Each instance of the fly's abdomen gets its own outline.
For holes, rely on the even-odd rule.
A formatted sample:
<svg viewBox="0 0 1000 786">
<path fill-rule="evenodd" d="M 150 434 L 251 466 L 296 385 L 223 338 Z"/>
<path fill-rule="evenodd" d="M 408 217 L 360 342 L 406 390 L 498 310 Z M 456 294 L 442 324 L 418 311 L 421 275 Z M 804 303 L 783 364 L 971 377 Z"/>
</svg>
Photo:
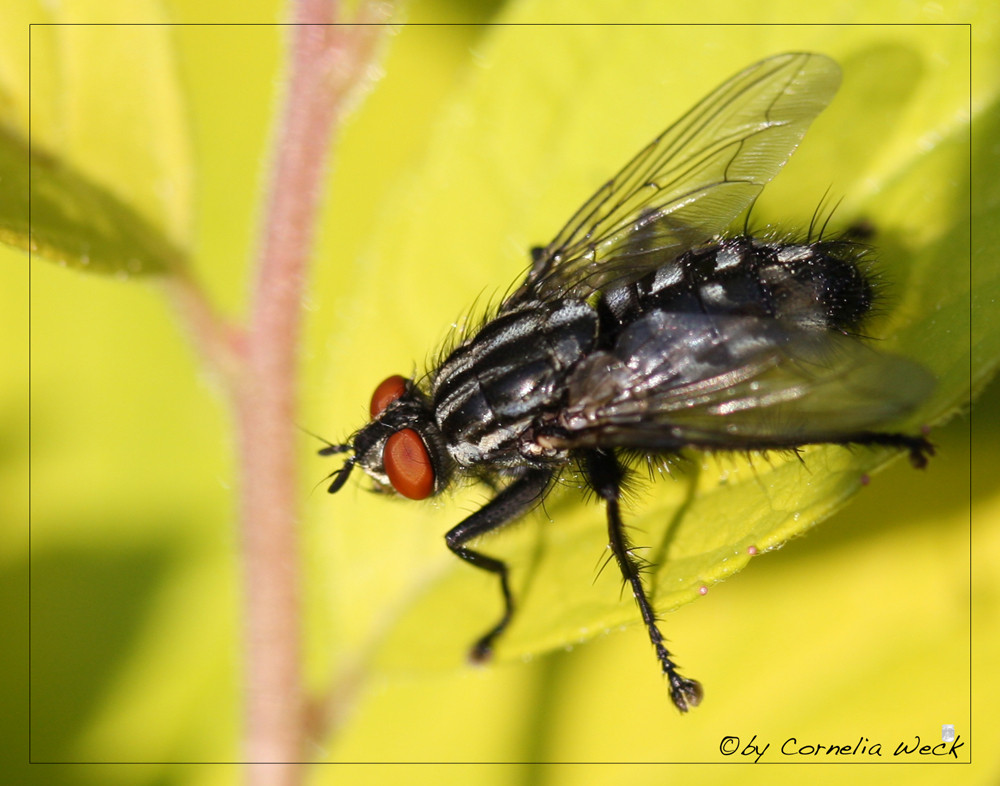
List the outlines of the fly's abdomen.
<svg viewBox="0 0 1000 786">
<path fill-rule="evenodd" d="M 863 269 L 866 246 L 845 240 L 833 240 L 804 243 L 775 242 L 739 236 L 686 252 L 635 282 L 609 291 L 602 297 L 603 315 L 619 327 L 626 326 L 653 309 L 671 312 L 761 317 L 791 322 L 799 327 L 854 332 L 872 309 L 873 283 Z"/>
<path fill-rule="evenodd" d="M 569 299 L 550 303 L 529 302 L 488 321 L 478 333 L 455 349 L 435 372 L 431 390 L 434 418 L 451 455 L 460 465 L 471 466 L 485 462 L 517 462 L 518 439 L 536 417 L 557 407 L 565 395 L 566 380 L 571 369 L 594 348 L 597 340 L 598 316 L 594 309 L 580 300 Z"/>
</svg>

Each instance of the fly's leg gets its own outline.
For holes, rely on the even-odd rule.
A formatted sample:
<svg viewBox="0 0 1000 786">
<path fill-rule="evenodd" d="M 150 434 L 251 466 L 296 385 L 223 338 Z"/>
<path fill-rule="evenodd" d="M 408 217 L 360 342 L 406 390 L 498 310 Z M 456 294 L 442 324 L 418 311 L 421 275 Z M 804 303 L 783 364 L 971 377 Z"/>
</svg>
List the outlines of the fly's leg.
<svg viewBox="0 0 1000 786">
<path fill-rule="evenodd" d="M 929 457 L 935 454 L 934 446 L 925 438 L 896 433 L 861 432 L 846 438 L 842 440 L 841 444 L 878 445 L 908 449 L 910 462 L 914 468 L 921 469 L 925 468 Z"/>
<path fill-rule="evenodd" d="M 792 450 L 809 445 L 825 445 L 832 444 L 847 447 L 856 445 L 863 446 L 882 446 L 907 450 L 913 468 L 921 469 L 925 468 L 930 457 L 935 455 L 934 445 L 922 436 L 913 436 L 901 433 L 863 431 L 850 434 L 806 441 L 789 442 L 776 439 L 757 439 L 744 441 L 738 445 L 738 449 L 749 451 Z M 706 451 L 735 448 L 735 445 L 721 446 L 719 444 L 694 441 L 686 444 L 691 447 Z"/>
<path fill-rule="evenodd" d="M 680 675 L 678 669 L 664 643 L 664 638 L 657 625 L 656 615 L 648 598 L 641 577 L 641 563 L 634 555 L 620 515 L 619 504 L 623 474 L 622 467 L 612 452 L 598 449 L 586 452 L 586 474 L 594 490 L 607 504 L 609 544 L 626 582 L 630 585 L 663 671 L 669 682 L 671 699 L 680 711 L 684 712 L 702 702 L 703 692 L 700 683 Z"/>
<path fill-rule="evenodd" d="M 499 575 L 504 603 L 504 611 L 500 620 L 474 644 L 470 652 L 470 659 L 477 662 L 485 661 L 490 657 L 494 641 L 510 622 L 514 609 L 513 597 L 509 586 L 507 565 L 502 561 L 471 549 L 464 545 L 475 538 L 497 529 L 523 515 L 541 499 L 551 480 L 553 474 L 547 470 L 530 470 L 505 488 L 490 502 L 449 531 L 445 537 L 449 549 L 464 560 L 477 567 Z"/>
</svg>

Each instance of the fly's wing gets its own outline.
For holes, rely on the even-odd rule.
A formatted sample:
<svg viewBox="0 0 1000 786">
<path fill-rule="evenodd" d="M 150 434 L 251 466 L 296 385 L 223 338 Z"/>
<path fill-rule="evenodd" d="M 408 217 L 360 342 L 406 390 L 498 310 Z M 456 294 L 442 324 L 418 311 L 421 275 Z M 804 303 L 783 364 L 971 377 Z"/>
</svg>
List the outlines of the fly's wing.
<svg viewBox="0 0 1000 786">
<path fill-rule="evenodd" d="M 725 230 L 748 206 L 787 161 L 815 117 L 828 105 L 840 83 L 840 69 L 832 59 L 815 53 L 788 53 L 765 59 L 726 81 L 638 154 L 628 165 L 594 194 L 536 259 L 525 281 L 508 301 L 509 305 L 532 297 L 541 300 L 570 296 L 584 298 L 608 286 L 630 282 Z"/>
<path fill-rule="evenodd" d="M 620 337 L 613 350 L 593 354 L 575 370 L 570 382 L 569 404 L 559 418 L 568 447 L 624 447 L 670 450 L 689 445 L 709 449 L 761 449 L 850 440 L 851 435 L 882 427 L 906 415 L 928 396 L 934 386 L 932 375 L 920 365 L 903 357 L 880 353 L 855 338 L 836 333 L 799 328 L 776 320 L 655 311 L 631 325 Z"/>
</svg>

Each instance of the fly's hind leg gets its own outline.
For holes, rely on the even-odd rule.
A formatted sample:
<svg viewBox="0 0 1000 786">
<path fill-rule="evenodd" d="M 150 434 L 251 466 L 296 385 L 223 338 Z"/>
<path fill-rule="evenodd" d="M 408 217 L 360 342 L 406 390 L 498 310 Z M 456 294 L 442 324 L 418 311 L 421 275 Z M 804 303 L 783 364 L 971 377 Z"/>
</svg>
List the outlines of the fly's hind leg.
<svg viewBox="0 0 1000 786">
<path fill-rule="evenodd" d="M 926 467 L 929 457 L 935 454 L 934 446 L 925 437 L 896 433 L 862 432 L 842 439 L 842 444 L 877 445 L 907 449 L 912 466 L 918 469 L 922 469 Z"/>
<path fill-rule="evenodd" d="M 671 699 L 678 709 L 684 712 L 700 703 L 704 694 L 700 683 L 682 676 L 665 645 L 663 636 L 659 629 L 655 612 L 647 596 L 641 577 L 641 563 L 634 555 L 620 515 L 619 503 L 623 476 L 622 466 L 612 452 L 597 449 L 586 452 L 585 469 L 590 483 L 595 491 L 607 504 L 609 544 L 626 582 L 630 585 L 663 671 L 669 682 Z"/>
<path fill-rule="evenodd" d="M 469 548 L 465 544 L 518 518 L 529 510 L 541 499 L 551 480 L 552 474 L 547 470 L 529 470 L 501 491 L 485 506 L 461 522 L 446 534 L 446 543 L 451 551 L 474 566 L 498 575 L 504 602 L 504 611 L 501 619 L 474 644 L 470 652 L 470 659 L 476 662 L 486 661 L 491 655 L 494 641 L 508 625 L 513 615 L 514 603 L 508 580 L 508 569 L 505 562 Z"/>
</svg>

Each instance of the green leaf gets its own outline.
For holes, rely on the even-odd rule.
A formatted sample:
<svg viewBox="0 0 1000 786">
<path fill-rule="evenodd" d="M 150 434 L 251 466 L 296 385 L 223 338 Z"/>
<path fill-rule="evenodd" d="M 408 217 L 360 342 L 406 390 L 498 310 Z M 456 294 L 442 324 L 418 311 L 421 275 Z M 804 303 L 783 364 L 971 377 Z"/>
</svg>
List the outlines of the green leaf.
<svg viewBox="0 0 1000 786">
<path fill-rule="evenodd" d="M 828 187 L 836 200 L 844 196 L 830 230 L 864 219 L 876 227 L 881 270 L 890 284 L 890 297 L 872 329 L 884 350 L 916 358 L 936 374 L 936 392 L 905 426 L 941 423 L 970 400 L 969 65 L 968 41 L 961 30 L 894 29 L 893 37 L 882 37 L 878 28 L 756 28 L 745 46 L 717 47 L 668 27 L 496 27 L 477 51 L 476 71 L 441 123 L 436 141 L 379 231 L 351 292 L 350 325 L 378 326 L 377 332 L 349 330 L 338 336 L 332 358 L 352 371 L 331 385 L 334 412 L 358 411 L 366 393 L 388 373 L 409 369 L 409 358 L 434 357 L 434 315 L 460 315 L 479 291 L 492 297 L 523 272 L 530 246 L 545 243 L 588 195 L 642 146 L 723 79 L 764 56 L 787 50 L 817 50 L 835 57 L 845 72 L 843 88 L 754 210 L 754 223 L 804 230 Z M 630 505 L 627 521 L 656 569 L 648 575 L 658 611 L 673 610 L 746 565 L 752 552 L 773 550 L 841 507 L 894 452 L 829 448 L 804 450 L 804 461 L 773 455 L 763 459 L 691 456 L 669 478 L 644 489 Z M 373 554 L 371 527 L 337 534 L 336 574 L 353 577 L 337 609 L 346 641 L 368 639 L 380 669 L 397 672 L 458 666 L 470 642 L 492 624 L 501 609 L 494 577 L 474 570 L 412 530 L 445 531 L 483 502 L 489 491 L 480 489 L 436 510 L 341 495 L 336 501 L 343 528 L 355 521 L 373 522 L 380 536 Z M 581 641 L 611 628 L 639 621 L 633 604 L 620 598 L 620 579 L 612 565 L 593 580 L 606 541 L 603 512 L 569 489 L 556 492 L 526 525 L 485 541 L 479 548 L 509 561 L 519 609 L 497 650 L 499 660 L 524 657 Z M 985 329 L 976 338 L 975 379 L 987 379 L 1000 356 L 1000 347 Z M 996 81 L 982 88 L 974 105 L 982 119 L 995 115 Z M 996 255 L 977 254 L 975 261 L 985 284 L 996 285 Z M 973 143 L 995 168 L 995 155 L 977 127 Z M 997 222 L 995 205 L 981 218 Z"/>
<path fill-rule="evenodd" d="M 101 274 L 156 274 L 175 270 L 183 263 L 183 254 L 162 233 L 111 193 L 78 173 L 61 160 L 28 149 L 24 141 L 0 128 L 0 240 L 73 268 Z M 29 188 L 31 195 L 29 227 Z"/>
<path fill-rule="evenodd" d="M 157 3 L 146 0 L 134 4 L 104 0 L 98 3 L 61 5 L 50 13 L 38 6 L 27 13 L 31 22 L 50 21 L 30 27 L 30 123 L 28 117 L 29 93 L 14 81 L 0 85 L 0 241 L 81 270 L 122 275 L 163 273 L 182 265 L 191 234 L 192 176 L 189 133 L 169 25 L 154 24 L 129 26 L 85 24 L 130 16 L 151 20 L 163 19 Z M 16 81 L 17 69 L 6 69 L 0 75 Z M 28 207 L 30 190 L 30 234 Z"/>
</svg>

